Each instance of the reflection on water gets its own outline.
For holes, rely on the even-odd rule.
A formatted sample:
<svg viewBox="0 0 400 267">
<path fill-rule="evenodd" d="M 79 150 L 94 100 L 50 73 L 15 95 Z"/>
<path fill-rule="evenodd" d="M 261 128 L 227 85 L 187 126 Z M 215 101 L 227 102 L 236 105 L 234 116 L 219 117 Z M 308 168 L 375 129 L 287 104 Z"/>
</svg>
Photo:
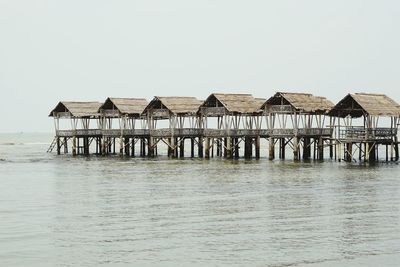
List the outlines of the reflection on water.
<svg viewBox="0 0 400 267">
<path fill-rule="evenodd" d="M 156 159 L 122 159 L 118 157 L 81 157 L 57 156 L 45 153 L 47 136 L 35 135 L 13 145 L 0 145 L 0 188 L 0 262 L 6 266 L 60 266 L 133 265 L 165 265 L 312 266 L 334 266 L 352 265 L 356 266 L 395 265 L 400 257 L 399 193 L 400 185 L 397 164 L 362 165 L 332 162 L 306 162 L 255 160 L 250 161 L 206 160 L 189 159 L 173 160 L 163 157 Z M 0 143 L 12 143 L 1 139 Z"/>
</svg>

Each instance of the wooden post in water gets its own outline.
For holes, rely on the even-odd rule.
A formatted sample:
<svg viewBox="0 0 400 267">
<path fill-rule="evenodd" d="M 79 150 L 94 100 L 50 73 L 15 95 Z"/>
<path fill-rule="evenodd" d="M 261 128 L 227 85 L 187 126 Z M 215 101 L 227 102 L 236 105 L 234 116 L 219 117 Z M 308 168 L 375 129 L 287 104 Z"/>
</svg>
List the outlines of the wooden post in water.
<svg viewBox="0 0 400 267">
<path fill-rule="evenodd" d="M 171 146 L 172 144 L 172 138 L 169 138 L 167 139 L 168 141 L 167 153 L 168 157 L 172 157 L 172 152 L 173 154 Z"/>
<path fill-rule="evenodd" d="M 148 138 L 148 156 L 150 157 L 154 157 L 154 137 L 150 136 Z"/>
<path fill-rule="evenodd" d="M 310 159 L 311 155 L 311 139 L 307 137 L 304 137 L 303 142 L 303 159 Z"/>
<path fill-rule="evenodd" d="M 135 157 L 135 137 L 132 138 L 131 149 L 131 156 L 134 157 Z"/>
<path fill-rule="evenodd" d="M 190 137 L 191 143 L 191 158 L 194 158 L 194 150 L 195 142 L 193 141 L 195 141 L 193 137 L 191 139 Z"/>
<path fill-rule="evenodd" d="M 68 138 L 64 137 L 64 154 L 68 154 L 68 144 L 67 139 Z"/>
<path fill-rule="evenodd" d="M 74 156 L 77 155 L 77 149 L 76 145 L 77 143 L 76 138 L 77 137 L 73 136 L 72 143 L 72 153 Z"/>
<path fill-rule="evenodd" d="M 318 142 L 318 158 L 319 160 L 323 160 L 324 156 L 324 142 L 322 136 L 320 136 Z"/>
<path fill-rule="evenodd" d="M 61 137 L 57 137 L 56 139 L 57 145 L 57 155 L 60 155 L 61 154 L 60 150 L 61 152 L 60 138 Z"/>
<path fill-rule="evenodd" d="M 255 139 L 255 151 L 256 149 L 255 153 L 256 159 L 259 159 L 260 157 L 260 136 L 257 136 Z"/>
<path fill-rule="evenodd" d="M 226 146 L 227 147 L 226 150 L 227 156 L 225 156 L 229 159 L 232 159 L 232 141 L 231 137 L 226 138 L 227 141 Z"/>
<path fill-rule="evenodd" d="M 251 142 L 251 138 L 246 136 L 245 139 L 244 155 L 245 159 L 250 159 L 251 157 L 251 146 L 252 146 Z"/>
<path fill-rule="evenodd" d="M 208 159 L 210 158 L 210 149 L 209 151 L 210 145 L 210 139 L 211 138 L 207 137 L 205 139 L 205 158 Z"/>
<path fill-rule="evenodd" d="M 198 137 L 198 156 L 199 158 L 203 158 L 203 139 L 202 137 Z"/>
<path fill-rule="evenodd" d="M 185 139 L 183 136 L 180 141 L 179 152 L 180 159 L 181 158 L 185 157 L 184 156 L 184 145 Z"/>
<path fill-rule="evenodd" d="M 233 138 L 233 143 L 234 157 L 235 159 L 239 159 L 239 139 L 240 138 L 237 137 Z"/>
<path fill-rule="evenodd" d="M 369 161 L 372 162 L 376 161 L 376 147 L 375 143 L 371 143 L 371 146 L 369 150 Z"/>
<path fill-rule="evenodd" d="M 293 141 L 293 148 L 294 160 L 299 160 L 299 146 L 298 142 L 299 140 L 297 136 L 294 136 Z"/>
<path fill-rule="evenodd" d="M 130 142 L 129 137 L 125 137 L 124 140 L 124 145 L 125 155 L 129 156 L 130 155 L 130 151 L 129 142 L 129 140 Z"/>
<path fill-rule="evenodd" d="M 269 160 L 273 160 L 275 157 L 274 142 L 274 138 L 270 137 L 269 138 Z"/>
</svg>

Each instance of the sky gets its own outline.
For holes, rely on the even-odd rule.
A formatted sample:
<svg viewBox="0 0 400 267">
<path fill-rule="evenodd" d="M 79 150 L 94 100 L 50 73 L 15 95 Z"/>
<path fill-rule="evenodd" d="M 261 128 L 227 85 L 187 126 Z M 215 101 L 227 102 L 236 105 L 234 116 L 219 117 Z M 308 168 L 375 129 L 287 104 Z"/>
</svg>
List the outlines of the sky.
<svg viewBox="0 0 400 267">
<path fill-rule="evenodd" d="M 338 0 L 334 1 L 312 0 L 249 0 L 245 1 L 225 0 L 146 0 L 140 1 L 62 0 L 0 0 L 0 83 L 1 111 L 0 132 L 53 132 L 53 120 L 47 116 L 59 101 L 103 101 L 108 97 L 143 97 L 151 100 L 153 96 L 194 96 L 204 100 L 212 92 L 233 93 L 251 93 L 257 97 L 268 98 L 278 91 L 303 92 L 327 97 L 335 103 L 349 93 L 362 92 L 383 93 L 400 102 L 400 1 Z"/>
</svg>

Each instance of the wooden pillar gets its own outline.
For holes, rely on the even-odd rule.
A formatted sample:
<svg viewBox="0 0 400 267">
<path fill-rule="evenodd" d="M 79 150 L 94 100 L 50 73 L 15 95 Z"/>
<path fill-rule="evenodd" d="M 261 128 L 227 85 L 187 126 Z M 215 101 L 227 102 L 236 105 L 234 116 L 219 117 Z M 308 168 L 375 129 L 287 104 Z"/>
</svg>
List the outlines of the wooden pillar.
<svg viewBox="0 0 400 267">
<path fill-rule="evenodd" d="M 294 160 L 298 160 L 300 159 L 299 156 L 299 139 L 296 135 L 293 139 L 293 150 Z"/>
<path fill-rule="evenodd" d="M 180 141 L 179 150 L 180 155 L 179 153 L 180 158 L 183 158 L 184 156 L 184 145 L 185 139 L 183 136 Z"/>
<path fill-rule="evenodd" d="M 234 154 L 234 158 L 237 159 L 239 158 L 239 138 L 237 137 L 233 139 L 233 142 L 234 146 L 233 144 Z"/>
<path fill-rule="evenodd" d="M 210 139 L 211 138 L 207 137 L 205 139 L 205 158 L 208 159 L 210 158 L 210 149 L 209 151 L 210 145 Z"/>
<path fill-rule="evenodd" d="M 140 156 L 143 157 L 145 153 L 144 152 L 144 145 L 143 138 L 140 138 Z"/>
<path fill-rule="evenodd" d="M 174 149 L 174 157 L 177 158 L 178 156 L 178 139 L 176 136 L 174 139 L 174 147 L 173 145 Z"/>
<path fill-rule="evenodd" d="M 100 137 L 100 153 L 101 155 L 105 155 L 106 151 L 105 146 L 105 139 L 104 137 Z"/>
<path fill-rule="evenodd" d="M 88 137 L 84 137 L 84 155 L 89 155 L 89 148 L 90 142 L 89 144 L 89 139 Z"/>
<path fill-rule="evenodd" d="M 151 136 L 149 136 L 148 139 L 148 156 L 150 157 L 154 157 L 154 138 Z"/>
<path fill-rule="evenodd" d="M 367 142 L 365 142 L 365 146 L 364 159 L 366 162 L 369 161 L 369 143 Z"/>
<path fill-rule="evenodd" d="M 198 137 L 198 156 L 199 158 L 203 158 L 203 139 L 202 137 Z"/>
<path fill-rule="evenodd" d="M 259 159 L 260 157 L 260 136 L 257 136 L 255 139 L 255 149 L 256 159 Z"/>
<path fill-rule="evenodd" d="M 274 142 L 274 138 L 270 137 L 269 138 L 269 160 L 273 160 L 275 157 Z"/>
<path fill-rule="evenodd" d="M 308 137 L 304 137 L 303 140 L 303 159 L 310 159 L 311 155 L 311 138 Z"/>
<path fill-rule="evenodd" d="M 226 140 L 227 140 L 226 147 L 226 154 L 227 152 L 226 156 L 228 159 L 232 159 L 232 139 L 231 137 L 227 137 Z"/>
<path fill-rule="evenodd" d="M 224 148 L 223 146 L 224 156 L 226 159 L 227 155 L 227 138 L 222 139 L 224 140 Z"/>
<path fill-rule="evenodd" d="M 322 136 L 320 136 L 318 142 L 318 158 L 319 160 L 323 160 L 324 156 L 324 142 Z"/>
<path fill-rule="evenodd" d="M 338 161 L 341 162 L 341 144 L 339 141 L 338 146 L 338 150 L 337 148 L 338 154 Z"/>
<path fill-rule="evenodd" d="M 124 149 L 123 150 L 124 146 L 124 140 L 123 136 L 120 136 L 119 141 L 119 147 L 120 145 L 119 150 L 119 154 L 122 155 L 123 155 Z"/>
<path fill-rule="evenodd" d="M 77 144 L 77 141 L 75 136 L 73 136 L 72 143 L 72 153 L 74 156 L 77 155 L 77 146 L 76 148 Z"/>
<path fill-rule="evenodd" d="M 394 147 L 395 153 L 395 161 L 398 161 L 399 159 L 399 146 L 397 137 L 395 137 Z"/>
<path fill-rule="evenodd" d="M 214 156 L 214 138 L 212 138 L 210 139 L 211 153 L 210 151 L 211 155 L 212 159 Z"/>
<path fill-rule="evenodd" d="M 194 149 L 195 144 L 194 140 L 195 142 L 194 138 L 189 139 L 191 140 L 191 158 L 194 158 Z"/>
<path fill-rule="evenodd" d="M 222 156 L 222 142 L 221 138 L 217 138 L 217 156 L 220 157 Z"/>
<path fill-rule="evenodd" d="M 124 140 L 124 145 L 125 155 L 129 156 L 130 155 L 130 151 L 129 142 L 130 141 L 129 137 L 125 137 Z"/>
<path fill-rule="evenodd" d="M 331 137 L 329 140 L 329 151 L 330 159 L 333 159 L 333 141 Z"/>
<path fill-rule="evenodd" d="M 68 138 L 64 137 L 64 153 L 67 154 L 68 152 L 68 144 L 67 139 Z"/>
<path fill-rule="evenodd" d="M 113 154 L 116 154 L 116 139 L 114 136 L 113 141 Z"/>
<path fill-rule="evenodd" d="M 286 144 L 285 139 L 286 138 L 281 138 L 280 141 L 280 157 L 281 159 L 285 159 Z"/>
<path fill-rule="evenodd" d="M 375 143 L 372 143 L 370 148 L 369 151 L 369 161 L 372 162 L 376 161 L 376 147 Z"/>
<path fill-rule="evenodd" d="M 132 141 L 131 146 L 131 156 L 134 157 L 135 157 L 135 137 L 133 137 L 131 143 Z"/>
<path fill-rule="evenodd" d="M 168 142 L 167 153 L 168 157 L 172 157 L 173 155 L 173 151 L 171 147 L 172 145 L 172 138 L 168 138 Z"/>
<path fill-rule="evenodd" d="M 56 137 L 56 141 L 57 145 L 56 143 L 57 149 L 57 155 L 60 155 L 61 154 L 60 150 L 61 152 L 60 137 Z"/>
<path fill-rule="evenodd" d="M 345 161 L 350 162 L 352 161 L 352 148 L 353 144 L 350 142 L 348 143 L 346 143 L 346 150 L 345 157 Z"/>
<path fill-rule="evenodd" d="M 395 143 L 391 142 L 391 149 L 390 147 L 391 151 L 391 153 L 390 151 L 391 155 L 390 157 L 392 162 L 393 160 L 394 162 L 395 157 L 394 159 L 394 144 Z"/>
<path fill-rule="evenodd" d="M 80 153 L 80 139 L 81 138 L 77 137 L 77 152 L 78 156 Z"/>
</svg>

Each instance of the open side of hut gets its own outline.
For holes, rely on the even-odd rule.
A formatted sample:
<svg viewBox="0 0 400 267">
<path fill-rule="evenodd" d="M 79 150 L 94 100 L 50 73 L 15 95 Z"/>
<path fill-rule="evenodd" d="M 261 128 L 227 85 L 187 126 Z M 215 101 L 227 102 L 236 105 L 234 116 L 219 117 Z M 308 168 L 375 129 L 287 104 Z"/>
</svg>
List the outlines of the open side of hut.
<svg viewBox="0 0 400 267">
<path fill-rule="evenodd" d="M 147 106 L 141 114 L 147 118 L 150 129 L 157 129 L 157 121 L 162 120 L 168 120 L 168 124 L 167 127 L 171 129 L 180 128 L 199 128 L 199 123 L 197 113 L 198 109 L 202 102 L 194 97 L 165 97 L 155 96 L 151 102 Z"/>
<path fill-rule="evenodd" d="M 198 112 L 202 117 L 204 128 L 213 128 L 226 130 L 233 129 L 260 129 L 261 125 L 260 114 L 261 114 L 260 103 L 260 99 L 256 99 L 250 94 L 231 94 L 213 93 L 208 97 L 200 107 Z M 214 117 L 218 118 L 216 122 L 211 121 Z"/>
<path fill-rule="evenodd" d="M 334 105 L 333 103 L 324 97 L 316 96 L 306 93 L 277 92 L 277 93 L 266 101 L 261 107 L 267 119 L 267 127 L 273 130 L 276 126 L 276 119 L 278 122 L 277 128 L 284 129 L 290 128 L 294 129 L 307 128 L 309 129 L 315 127 L 320 129 L 324 127 L 325 121 L 327 114 Z"/>
<path fill-rule="evenodd" d="M 53 147 L 57 147 L 57 154 L 61 154 L 61 147 L 64 146 L 64 153 L 68 153 L 68 141 L 72 138 L 72 152 L 74 155 L 82 153 L 88 155 L 91 141 L 94 139 L 98 140 L 102 134 L 101 129 L 101 117 L 98 111 L 101 105 L 101 102 L 69 102 L 63 101 L 58 103 L 56 107 L 50 112 L 49 116 L 54 118 L 54 120 L 56 135 L 48 150 L 48 151 L 52 151 Z M 70 120 L 71 126 L 68 130 L 60 130 L 60 119 L 65 119 Z M 94 120 L 97 121 L 97 127 L 90 127 L 90 122 Z M 83 138 L 83 143 L 81 146 L 79 140 Z"/>
<path fill-rule="evenodd" d="M 60 131 L 60 119 L 69 119 L 71 122 L 71 126 L 70 130 L 75 131 L 79 129 L 88 130 L 90 129 L 90 122 L 93 120 L 97 120 L 98 124 L 94 129 L 99 129 L 100 125 L 99 124 L 100 115 L 98 111 L 101 105 L 101 102 L 71 102 L 63 101 L 58 103 L 54 109 L 50 112 L 49 116 L 54 118 L 54 121 L 56 133 Z"/>
<path fill-rule="evenodd" d="M 103 118 L 103 129 L 113 129 L 114 123 L 113 125 L 113 121 L 117 120 L 118 124 L 118 129 L 143 129 L 147 128 L 147 120 L 141 115 L 148 104 L 147 100 L 143 98 L 116 98 L 108 97 L 105 101 L 101 106 L 99 110 Z"/>
<path fill-rule="evenodd" d="M 397 134 L 397 125 L 400 114 L 400 105 L 394 100 L 383 94 L 359 93 L 348 94 L 333 107 L 329 113 L 330 116 L 337 117 L 338 139 L 374 140 L 375 139 L 393 139 Z M 358 121 L 361 125 L 353 125 L 356 120 L 361 118 L 361 124 L 359 119 Z"/>
<path fill-rule="evenodd" d="M 278 92 L 266 101 L 261 107 L 265 115 L 266 126 L 270 133 L 269 138 L 269 155 L 270 159 L 275 158 L 274 146 L 277 141 L 279 142 L 279 158 L 285 158 L 285 146 L 289 144 L 293 149 L 294 159 L 300 159 L 300 144 L 303 143 L 303 158 L 308 159 L 312 156 L 311 148 L 314 144 L 314 158 L 322 159 L 324 151 L 324 143 L 332 136 L 332 127 L 325 127 L 325 122 L 329 110 L 333 107 L 333 103 L 325 98 L 306 93 Z M 329 152 L 332 156 L 332 151 Z"/>
</svg>

